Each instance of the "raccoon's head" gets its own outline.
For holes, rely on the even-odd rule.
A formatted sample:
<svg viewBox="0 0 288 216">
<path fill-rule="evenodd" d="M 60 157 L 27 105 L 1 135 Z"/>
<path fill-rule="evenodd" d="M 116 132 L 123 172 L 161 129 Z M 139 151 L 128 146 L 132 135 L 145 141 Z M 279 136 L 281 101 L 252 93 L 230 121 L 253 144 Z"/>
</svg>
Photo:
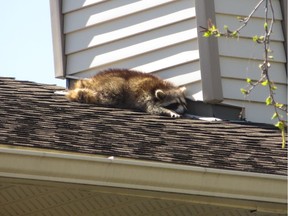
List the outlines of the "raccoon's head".
<svg viewBox="0 0 288 216">
<path fill-rule="evenodd" d="M 159 106 L 172 110 L 179 114 L 183 114 L 186 110 L 187 109 L 186 104 L 185 96 L 184 95 L 184 91 L 187 89 L 184 87 L 180 87 L 178 88 L 174 88 L 166 90 L 161 89 L 157 89 L 155 92 L 155 95 L 158 101 Z"/>
</svg>

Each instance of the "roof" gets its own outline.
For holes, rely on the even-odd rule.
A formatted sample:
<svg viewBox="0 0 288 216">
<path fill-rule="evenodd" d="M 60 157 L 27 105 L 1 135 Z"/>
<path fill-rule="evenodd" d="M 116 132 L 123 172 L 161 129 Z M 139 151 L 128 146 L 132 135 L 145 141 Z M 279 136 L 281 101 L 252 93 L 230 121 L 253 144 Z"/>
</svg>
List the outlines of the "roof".
<svg viewBox="0 0 288 216">
<path fill-rule="evenodd" d="M 281 135 L 275 127 L 263 124 L 223 122 L 211 122 L 189 119 L 172 119 L 167 117 L 155 116 L 144 113 L 121 109 L 98 107 L 94 105 L 83 104 L 67 101 L 63 95 L 55 94 L 55 91 L 64 90 L 64 88 L 52 85 L 42 84 L 26 81 L 19 81 L 9 78 L 0 78 L 0 144 L 5 145 L 60 150 L 83 153 L 119 157 L 142 160 L 146 160 L 203 167 L 260 173 L 287 175 L 287 149 L 281 149 Z"/>
</svg>

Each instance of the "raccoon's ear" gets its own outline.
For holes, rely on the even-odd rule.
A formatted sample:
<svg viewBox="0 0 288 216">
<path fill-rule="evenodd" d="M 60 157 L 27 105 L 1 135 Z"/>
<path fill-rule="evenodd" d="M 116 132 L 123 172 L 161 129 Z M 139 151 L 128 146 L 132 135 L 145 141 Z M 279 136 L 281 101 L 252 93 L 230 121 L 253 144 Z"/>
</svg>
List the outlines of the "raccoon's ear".
<svg viewBox="0 0 288 216">
<path fill-rule="evenodd" d="M 186 87 L 184 86 L 182 87 L 181 87 L 178 89 L 182 92 L 186 91 Z"/>
<path fill-rule="evenodd" d="M 155 92 L 155 95 L 157 99 L 161 99 L 160 100 L 165 98 L 166 96 L 166 95 L 161 89 L 157 89 Z"/>
</svg>

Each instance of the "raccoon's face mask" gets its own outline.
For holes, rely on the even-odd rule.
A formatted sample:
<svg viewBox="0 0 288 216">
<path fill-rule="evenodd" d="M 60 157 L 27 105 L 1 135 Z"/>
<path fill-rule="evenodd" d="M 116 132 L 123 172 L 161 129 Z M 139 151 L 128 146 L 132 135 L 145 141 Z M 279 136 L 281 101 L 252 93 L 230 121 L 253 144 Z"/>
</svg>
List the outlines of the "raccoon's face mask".
<svg viewBox="0 0 288 216">
<path fill-rule="evenodd" d="M 179 88 L 178 88 L 166 90 L 157 89 L 155 92 L 156 99 L 157 98 L 159 101 L 158 102 L 160 106 L 174 111 L 179 114 L 180 114 L 184 113 L 187 109 L 186 104 L 184 93 L 186 89 L 185 87 L 181 87 Z"/>
</svg>

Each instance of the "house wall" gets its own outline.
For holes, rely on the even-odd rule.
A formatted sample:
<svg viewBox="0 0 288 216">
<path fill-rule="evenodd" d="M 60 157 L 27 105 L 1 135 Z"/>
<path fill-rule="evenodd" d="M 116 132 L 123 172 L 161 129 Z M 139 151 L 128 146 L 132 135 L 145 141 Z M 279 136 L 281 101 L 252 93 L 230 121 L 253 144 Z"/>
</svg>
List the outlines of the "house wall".
<svg viewBox="0 0 288 216">
<path fill-rule="evenodd" d="M 197 29 L 195 9 L 195 1 L 174 1 L 170 0 L 142 1 L 129 0 L 123 1 L 99 1 L 95 0 L 85 1 L 79 1 L 63 0 L 63 5 L 62 12 L 64 16 L 65 52 L 67 59 L 66 77 L 89 77 L 96 74 L 100 70 L 108 68 L 127 68 L 134 69 L 149 73 L 153 73 L 178 85 L 186 85 L 187 89 L 187 97 L 202 101 L 201 80 L 197 34 Z"/>
<path fill-rule="evenodd" d="M 220 66 L 222 81 L 223 95 L 224 99 L 223 103 L 245 107 L 245 112 L 247 120 L 251 121 L 271 123 L 271 117 L 274 113 L 272 107 L 267 107 L 265 101 L 269 93 L 267 89 L 261 86 L 256 88 L 246 99 L 240 91 L 240 88 L 245 88 L 247 85 L 246 80 L 247 76 L 253 80 L 258 80 L 261 74 L 258 65 L 263 62 L 263 46 L 255 43 L 250 39 L 255 35 L 260 35 L 264 30 L 263 26 L 265 14 L 264 13 L 263 5 L 256 11 L 255 16 L 240 33 L 240 39 L 235 39 L 219 38 L 218 41 L 220 61 Z M 283 18 L 281 12 L 280 2 L 277 0 L 272 0 L 273 4 L 276 20 L 271 38 L 271 47 L 274 58 L 271 62 L 270 76 L 277 86 L 276 97 L 277 101 L 287 104 L 287 73 L 285 65 L 286 61 L 283 30 L 281 23 Z M 236 0 L 215 0 L 215 10 L 217 27 L 221 29 L 225 24 L 233 30 L 242 24 L 237 20 L 237 16 L 246 17 L 260 1 L 256 0 L 244 0 L 240 1 Z"/>
<path fill-rule="evenodd" d="M 54 40 L 54 51 L 56 66 L 56 76 L 75 79 L 94 76 L 100 70 L 108 68 L 129 68 L 155 74 L 178 85 L 185 85 L 187 89 L 186 96 L 191 99 L 212 103 L 221 103 L 245 108 L 245 116 L 248 121 L 271 123 L 273 108 L 266 106 L 264 102 L 268 95 L 267 90 L 263 87 L 259 87 L 246 98 L 241 94 L 240 89 L 247 86 L 246 77 L 257 80 L 260 75 L 259 65 L 263 60 L 263 46 L 254 43 L 250 38 L 263 32 L 263 20 L 264 14 L 262 5 L 241 33 L 239 39 L 215 38 L 204 38 L 199 34 L 200 26 L 205 26 L 209 18 L 213 20 L 219 28 L 226 25 L 233 29 L 240 25 L 236 17 L 248 15 L 258 2 L 258 0 L 216 0 L 212 1 L 192 0 L 178 1 L 168 0 L 146 1 L 127 0 L 122 1 L 84 0 L 73 1 L 69 0 L 50 0 L 52 7 L 51 13 L 53 19 L 53 11 L 61 10 L 52 25 Z M 272 0 L 275 12 L 276 21 L 271 39 L 271 46 L 274 58 L 272 61 L 271 76 L 278 88 L 276 98 L 280 103 L 287 103 L 287 76 L 286 59 L 283 30 L 283 19 L 279 0 Z M 64 42 L 57 46 L 57 41 Z"/>
</svg>

